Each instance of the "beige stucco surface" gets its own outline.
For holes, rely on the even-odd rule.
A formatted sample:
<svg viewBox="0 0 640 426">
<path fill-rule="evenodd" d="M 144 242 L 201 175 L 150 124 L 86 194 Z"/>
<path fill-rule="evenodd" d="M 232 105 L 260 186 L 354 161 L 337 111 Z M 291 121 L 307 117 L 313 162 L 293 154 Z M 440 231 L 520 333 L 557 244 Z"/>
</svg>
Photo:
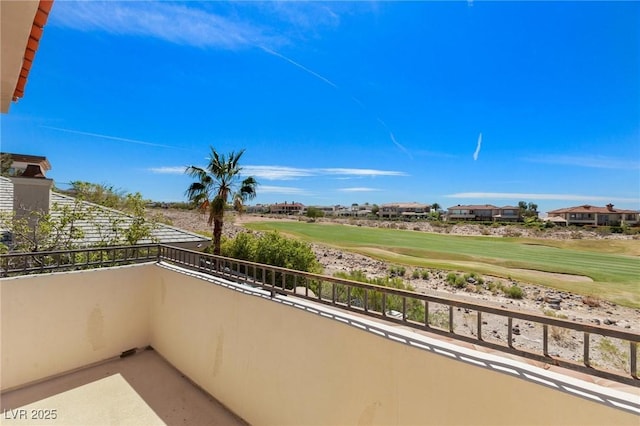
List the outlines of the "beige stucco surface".
<svg viewBox="0 0 640 426">
<path fill-rule="evenodd" d="M 159 276 L 152 309 L 152 343 L 170 362 L 251 424 L 285 425 L 318 424 L 390 425 L 394 424 L 473 425 L 558 424 L 566 425 L 639 424 L 637 416 L 517 378 L 467 364 L 392 341 L 327 318 L 219 286 L 172 271 L 164 271 Z"/>
<path fill-rule="evenodd" d="M 152 282 L 149 278 L 154 270 L 153 264 L 94 270 L 89 272 L 58 273 L 2 279 L 0 292 L 1 320 L 1 360 L 0 389 L 5 390 L 46 377 L 64 372 L 119 355 L 128 349 L 146 346 L 149 342 L 150 294 Z"/>
<path fill-rule="evenodd" d="M 24 424 L 35 425 L 93 425 L 102 424 L 162 426 L 165 424 L 133 389 L 120 374 L 115 374 L 104 378 L 21 407 L 4 411 L 0 424 L 8 426 Z"/>
<path fill-rule="evenodd" d="M 447 424 L 502 425 L 526 424 L 637 425 L 640 419 L 637 415 L 532 382 L 398 342 L 321 315 L 322 308 L 316 305 L 315 313 L 241 291 L 232 285 L 225 287 L 186 273 L 154 265 L 142 265 L 86 272 L 0 280 L 2 287 L 2 384 L 4 389 L 110 357 L 132 347 L 152 345 L 162 357 L 243 419 L 255 425 L 334 425 Z"/>
</svg>

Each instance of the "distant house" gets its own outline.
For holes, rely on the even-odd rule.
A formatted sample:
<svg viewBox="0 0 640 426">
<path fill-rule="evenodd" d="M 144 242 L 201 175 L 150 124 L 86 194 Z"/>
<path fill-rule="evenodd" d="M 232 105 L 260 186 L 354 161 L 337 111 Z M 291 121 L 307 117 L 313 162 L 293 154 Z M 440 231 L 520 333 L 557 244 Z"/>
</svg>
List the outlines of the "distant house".
<svg viewBox="0 0 640 426">
<path fill-rule="evenodd" d="M 500 211 L 499 207 L 488 204 L 483 205 L 459 205 L 447 208 L 447 220 L 456 221 L 463 220 L 492 221 L 494 216 L 500 215 Z"/>
<path fill-rule="evenodd" d="M 430 211 L 430 205 L 413 202 L 408 202 L 406 203 L 393 203 L 383 204 L 379 206 L 378 215 L 382 218 L 423 218 L 427 216 Z"/>
<path fill-rule="evenodd" d="M 273 214 L 298 215 L 304 211 L 305 206 L 303 204 L 294 202 L 290 203 L 284 202 L 285 203 L 272 204 L 269 208 L 269 212 Z"/>
<path fill-rule="evenodd" d="M 558 217 L 564 219 L 567 225 L 591 225 L 595 226 L 620 225 L 624 224 L 629 225 L 634 225 L 640 222 L 640 211 L 634 210 L 615 209 L 612 203 L 603 207 L 588 205 L 584 205 L 558 209 L 547 212 L 548 218 Z"/>
<path fill-rule="evenodd" d="M 349 207 L 345 206 L 337 206 L 335 211 L 335 215 L 345 217 L 360 217 L 360 218 L 369 216 L 372 213 L 371 208 L 368 204 L 359 205 L 357 204 L 353 204 Z"/>
<path fill-rule="evenodd" d="M 523 220 L 523 218 L 519 206 L 506 206 L 500 207 L 489 204 L 483 205 L 461 205 L 453 206 L 448 208 L 446 218 L 451 221 L 458 221 L 462 220 L 473 221 L 499 221 L 514 222 Z"/>
</svg>

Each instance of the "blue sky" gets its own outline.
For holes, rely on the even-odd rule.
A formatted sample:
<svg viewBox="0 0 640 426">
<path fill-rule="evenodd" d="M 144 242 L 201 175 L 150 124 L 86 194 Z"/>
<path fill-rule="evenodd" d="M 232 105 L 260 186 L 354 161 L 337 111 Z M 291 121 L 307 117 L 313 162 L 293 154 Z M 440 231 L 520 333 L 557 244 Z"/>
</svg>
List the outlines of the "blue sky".
<svg viewBox="0 0 640 426">
<path fill-rule="evenodd" d="M 258 197 L 251 203 L 296 202 L 312 205 L 416 201 L 448 207 L 459 204 L 514 204 L 521 200 L 536 202 L 542 211 L 586 203 L 640 209 L 640 2 L 238 2 L 58 2 L 54 4 L 24 95 L 2 119 L 2 151 L 47 155 L 53 167 L 49 174 L 59 186 L 74 179 L 108 184 L 155 200 L 180 201 L 190 181 L 182 172 L 186 165 L 205 165 L 210 145 L 222 153 L 246 148 L 243 160 L 245 171 L 259 180 Z"/>
</svg>

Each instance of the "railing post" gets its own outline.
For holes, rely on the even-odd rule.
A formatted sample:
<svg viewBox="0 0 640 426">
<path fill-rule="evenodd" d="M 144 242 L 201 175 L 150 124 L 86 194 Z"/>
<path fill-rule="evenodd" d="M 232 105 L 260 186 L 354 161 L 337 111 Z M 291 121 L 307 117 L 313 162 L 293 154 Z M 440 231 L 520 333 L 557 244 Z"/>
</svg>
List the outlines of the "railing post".
<svg viewBox="0 0 640 426">
<path fill-rule="evenodd" d="M 402 301 L 403 299 L 403 321 L 406 321 L 407 319 L 407 312 L 406 314 L 407 306 L 406 297 L 403 296 Z"/>
<path fill-rule="evenodd" d="M 637 343 L 633 341 L 630 341 L 630 373 L 633 378 L 638 379 L 637 368 Z"/>
<path fill-rule="evenodd" d="M 382 293 L 382 306 L 381 308 L 382 312 L 382 316 L 384 317 L 388 316 L 386 314 L 386 293 Z"/>
<path fill-rule="evenodd" d="M 508 345 L 510 348 L 513 348 L 512 339 L 513 341 L 512 334 L 513 323 L 513 319 L 512 317 L 508 317 L 508 329 L 507 333 Z"/>
<path fill-rule="evenodd" d="M 481 341 L 483 340 L 482 335 L 482 313 L 481 311 L 477 311 L 477 339 Z"/>
<path fill-rule="evenodd" d="M 454 333 L 454 309 L 453 305 L 449 305 L 449 331 L 450 333 Z"/>
<path fill-rule="evenodd" d="M 543 355 L 548 357 L 549 356 L 548 349 L 548 326 L 547 324 L 543 324 Z"/>
<path fill-rule="evenodd" d="M 425 302 L 425 312 L 424 323 L 427 328 L 430 328 L 429 319 L 429 302 L 427 299 Z"/>
<path fill-rule="evenodd" d="M 591 367 L 590 362 L 590 353 L 590 333 L 584 331 L 583 351 L 584 365 L 588 367 Z"/>
</svg>

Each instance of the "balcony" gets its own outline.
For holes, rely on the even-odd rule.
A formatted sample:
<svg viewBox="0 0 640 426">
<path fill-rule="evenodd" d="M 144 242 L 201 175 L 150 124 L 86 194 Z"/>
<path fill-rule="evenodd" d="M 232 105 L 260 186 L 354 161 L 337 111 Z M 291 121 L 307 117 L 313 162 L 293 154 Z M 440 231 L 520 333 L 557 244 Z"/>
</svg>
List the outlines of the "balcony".
<svg viewBox="0 0 640 426">
<path fill-rule="evenodd" d="M 0 257 L 2 301 L 2 400 L 3 424 L 26 424 L 9 416 L 22 410 L 57 410 L 58 419 L 39 424 L 91 423 L 81 414 L 88 411 L 98 416 L 96 424 L 109 423 L 99 416 L 116 415 L 118 424 L 231 424 L 362 424 L 637 424 L 640 411 L 636 350 L 640 335 L 521 313 L 234 260 L 169 247 L 151 246 L 49 253 Z M 554 358 L 547 353 L 527 355 L 510 343 L 502 345 L 490 341 L 481 330 L 483 315 L 502 315 L 510 326 L 514 320 L 540 321 L 543 327 L 566 327 L 586 335 L 604 334 L 629 341 L 630 372 L 614 374 L 589 367 L 590 344 L 586 343 L 582 366 Z M 457 307 L 477 312 L 478 336 L 463 336 L 455 327 Z M 428 313 L 437 305 L 446 306 L 449 320 L 444 328 L 431 324 Z M 411 313 L 416 300 L 426 308 L 423 320 Z M 127 409 L 114 413 L 113 401 L 125 401 Z"/>
</svg>

